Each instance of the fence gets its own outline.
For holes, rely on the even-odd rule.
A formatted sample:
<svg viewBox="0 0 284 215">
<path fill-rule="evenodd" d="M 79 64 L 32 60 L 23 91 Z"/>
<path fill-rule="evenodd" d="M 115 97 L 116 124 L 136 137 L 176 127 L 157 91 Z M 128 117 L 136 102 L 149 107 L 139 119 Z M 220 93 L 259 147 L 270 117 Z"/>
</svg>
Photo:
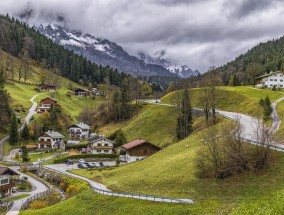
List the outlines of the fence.
<svg viewBox="0 0 284 215">
<path fill-rule="evenodd" d="M 12 201 L 10 202 L 2 202 L 0 203 L 0 207 L 2 207 L 6 208 L 6 211 L 10 210 L 10 209 L 14 204 L 14 202 Z"/>
<path fill-rule="evenodd" d="M 147 195 L 135 194 L 123 193 L 119 192 L 115 192 L 98 188 L 92 185 L 89 180 L 79 176 L 76 176 L 59 171 L 45 166 L 44 168 L 45 168 L 51 171 L 57 172 L 63 175 L 77 179 L 83 181 L 88 182 L 92 189 L 96 192 L 104 195 L 113 196 L 123 197 L 132 198 L 138 199 L 145 200 L 160 202 L 177 203 L 186 204 L 193 203 L 193 201 L 189 199 L 183 199 L 171 198 L 156 196 Z"/>
<path fill-rule="evenodd" d="M 24 201 L 21 207 L 21 210 L 27 209 L 30 202 L 31 202 L 41 197 L 46 194 L 50 193 L 51 190 L 49 190 L 51 189 L 47 190 L 43 192 L 36 194 L 26 199 L 25 202 Z"/>
</svg>

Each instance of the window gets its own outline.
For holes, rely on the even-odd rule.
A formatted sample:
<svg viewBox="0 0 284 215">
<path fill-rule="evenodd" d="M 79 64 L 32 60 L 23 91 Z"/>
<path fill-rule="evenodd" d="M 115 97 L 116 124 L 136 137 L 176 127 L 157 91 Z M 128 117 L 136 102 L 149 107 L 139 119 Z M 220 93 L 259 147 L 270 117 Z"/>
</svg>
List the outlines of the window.
<svg viewBox="0 0 284 215">
<path fill-rule="evenodd" d="M 108 144 L 104 144 L 104 146 L 108 146 Z"/>
<path fill-rule="evenodd" d="M 271 83 L 270 86 L 273 86 Z"/>
<path fill-rule="evenodd" d="M 280 87 L 283 87 L 283 85 L 280 85 Z"/>
<path fill-rule="evenodd" d="M 101 153 L 101 150 L 97 150 L 97 153 Z"/>
<path fill-rule="evenodd" d="M 280 82 L 283 82 L 283 79 L 280 79 Z"/>
<path fill-rule="evenodd" d="M 270 79 L 270 81 L 273 81 L 273 79 Z"/>
<path fill-rule="evenodd" d="M 277 81 L 277 79 L 274 79 L 274 81 Z"/>
<path fill-rule="evenodd" d="M 98 142 L 97 146 L 101 146 L 100 142 L 99 144 Z"/>
<path fill-rule="evenodd" d="M 104 150 L 105 154 L 106 153 L 110 152 L 108 150 Z"/>
<path fill-rule="evenodd" d="M 2 179 L 1 181 L 1 185 L 8 184 L 9 183 L 9 179 L 7 177 L 6 179 Z"/>
</svg>

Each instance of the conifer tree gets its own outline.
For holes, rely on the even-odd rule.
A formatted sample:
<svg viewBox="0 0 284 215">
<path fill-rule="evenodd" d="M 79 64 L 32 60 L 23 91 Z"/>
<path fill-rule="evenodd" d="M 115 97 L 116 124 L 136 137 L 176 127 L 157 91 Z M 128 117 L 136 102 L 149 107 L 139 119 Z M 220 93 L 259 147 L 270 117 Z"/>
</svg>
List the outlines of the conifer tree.
<svg viewBox="0 0 284 215">
<path fill-rule="evenodd" d="M 120 129 L 117 133 L 115 143 L 116 141 L 116 146 L 120 146 L 126 143 L 127 143 L 126 137 L 125 136 L 122 130 Z"/>
<path fill-rule="evenodd" d="M 21 137 L 25 140 L 28 140 L 30 137 L 28 125 L 27 126 L 26 122 L 23 128 L 21 133 Z"/>
<path fill-rule="evenodd" d="M 193 130 L 192 125 L 192 109 L 190 100 L 189 95 L 189 93 L 187 89 L 186 88 L 183 92 L 181 99 L 182 100 L 178 102 L 178 114 L 176 131 L 177 139 L 180 140 L 186 138 L 192 131 Z"/>
<path fill-rule="evenodd" d="M 12 115 L 12 116 L 10 128 L 10 132 L 9 141 L 11 145 L 14 145 L 18 143 L 19 137 L 17 123 L 17 118 L 15 114 Z"/>
</svg>

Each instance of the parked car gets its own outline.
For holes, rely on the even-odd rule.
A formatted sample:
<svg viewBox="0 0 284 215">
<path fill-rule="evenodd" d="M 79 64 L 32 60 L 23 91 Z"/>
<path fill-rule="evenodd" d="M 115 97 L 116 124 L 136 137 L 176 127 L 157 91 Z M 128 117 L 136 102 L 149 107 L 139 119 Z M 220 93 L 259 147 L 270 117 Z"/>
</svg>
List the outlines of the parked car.
<svg viewBox="0 0 284 215">
<path fill-rule="evenodd" d="M 83 163 L 80 163 L 76 166 L 79 168 L 88 168 L 88 166 Z"/>
<path fill-rule="evenodd" d="M 22 176 L 22 179 L 27 180 L 28 180 L 28 177 L 26 176 Z"/>
<path fill-rule="evenodd" d="M 156 100 L 155 103 L 161 103 L 160 100 Z"/>
<path fill-rule="evenodd" d="M 74 163 L 72 160 L 68 159 L 63 162 L 68 165 L 73 165 Z"/>
<path fill-rule="evenodd" d="M 103 162 L 99 162 L 99 164 L 102 168 L 104 166 Z"/>
<path fill-rule="evenodd" d="M 89 168 L 93 168 L 96 167 L 93 163 L 89 163 L 88 162 Z"/>
<path fill-rule="evenodd" d="M 92 167 L 99 167 L 100 165 L 94 162 L 90 163 L 94 166 Z"/>
<path fill-rule="evenodd" d="M 84 159 L 78 159 L 78 162 L 81 163 L 86 163 Z"/>
<path fill-rule="evenodd" d="M 16 192 L 16 187 L 12 187 L 11 189 L 13 194 L 14 193 Z"/>
</svg>

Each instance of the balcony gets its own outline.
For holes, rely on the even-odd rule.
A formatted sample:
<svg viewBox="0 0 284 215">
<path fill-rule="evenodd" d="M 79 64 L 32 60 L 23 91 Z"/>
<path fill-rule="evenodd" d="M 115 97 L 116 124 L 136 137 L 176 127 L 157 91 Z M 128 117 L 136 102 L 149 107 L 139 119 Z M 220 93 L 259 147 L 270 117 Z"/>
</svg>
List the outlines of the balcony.
<svg viewBox="0 0 284 215">
<path fill-rule="evenodd" d="M 9 189 L 13 187 L 15 187 L 15 183 L 8 183 L 10 184 L 0 185 L 0 191 Z"/>
</svg>

